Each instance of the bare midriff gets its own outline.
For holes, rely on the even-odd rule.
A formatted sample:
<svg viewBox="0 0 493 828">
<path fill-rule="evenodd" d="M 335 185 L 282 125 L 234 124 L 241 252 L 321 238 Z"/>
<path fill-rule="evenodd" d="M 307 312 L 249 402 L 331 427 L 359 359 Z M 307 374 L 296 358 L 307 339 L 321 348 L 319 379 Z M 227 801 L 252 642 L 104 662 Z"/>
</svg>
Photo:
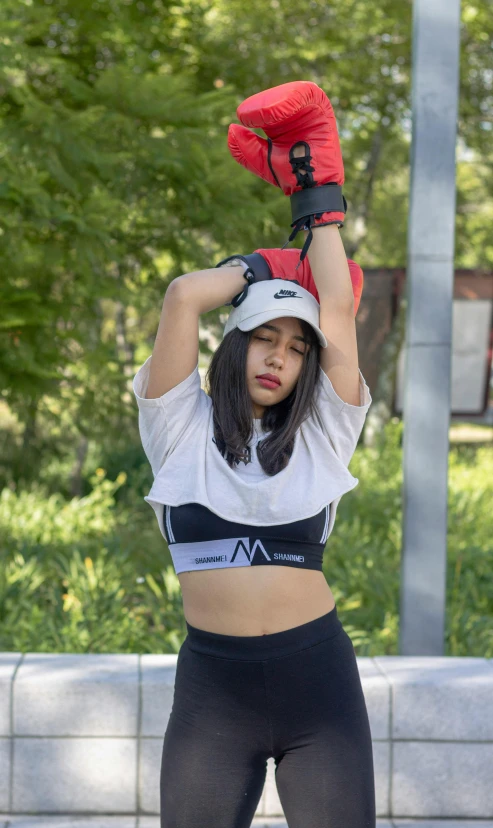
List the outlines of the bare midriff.
<svg viewBox="0 0 493 828">
<path fill-rule="evenodd" d="M 183 598 L 184 615 L 190 625 L 207 631 L 236 636 L 254 636 L 275 633 L 309 622 L 329 612 L 335 605 L 335 600 L 322 571 L 270 565 L 182 572 L 178 574 Z"/>
</svg>

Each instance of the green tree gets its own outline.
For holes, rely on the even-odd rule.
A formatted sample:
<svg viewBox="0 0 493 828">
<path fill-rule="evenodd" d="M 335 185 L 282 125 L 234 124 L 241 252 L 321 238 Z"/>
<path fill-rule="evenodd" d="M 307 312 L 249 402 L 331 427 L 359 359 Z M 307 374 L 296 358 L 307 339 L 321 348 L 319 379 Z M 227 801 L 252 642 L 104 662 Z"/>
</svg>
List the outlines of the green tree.
<svg viewBox="0 0 493 828">
<path fill-rule="evenodd" d="M 36 414 L 43 395 L 60 393 L 70 407 L 81 435 L 103 435 L 113 417 L 119 418 L 126 379 L 133 366 L 133 345 L 127 333 L 127 307 L 133 306 L 143 313 L 160 304 L 168 281 L 185 269 L 206 265 L 237 243 L 238 234 L 252 248 L 269 223 L 269 194 L 256 199 L 249 182 L 224 149 L 224 127 L 233 107 L 231 92 L 213 89 L 198 94 L 186 74 L 177 74 L 165 56 L 175 48 L 177 20 L 185 19 L 186 6 L 176 20 L 176 7 L 159 6 L 150 19 L 133 4 L 120 3 L 116 15 L 109 6 L 71 2 L 20 4 L 7 0 L 1 11 L 2 32 L 0 78 L 0 258 L 3 274 L 0 319 L 0 380 L 6 402 L 25 424 L 23 452 L 34 451 Z M 119 336 L 110 341 L 105 338 L 103 300 L 112 300 Z M 165 269 L 160 271 L 155 262 L 165 252 Z"/>
<path fill-rule="evenodd" d="M 4 0 L 0 11 L 0 261 L 4 275 L 0 297 L 0 376 L 4 399 L 24 427 L 20 448 L 30 456 L 69 451 L 83 459 L 89 436 L 112 448 L 114 438 L 131 433 L 134 410 L 127 383 L 136 362 L 152 345 L 166 284 L 181 272 L 210 264 L 223 255 L 283 244 L 288 234 L 289 206 L 283 195 L 234 164 L 226 148 L 226 132 L 240 100 L 260 89 L 299 78 L 316 80 L 327 92 L 336 111 L 344 159 L 349 208 L 343 236 L 347 252 L 365 267 L 405 265 L 410 136 L 411 2 L 346 0 L 333 4 L 310 0 L 302 12 L 294 0 L 253 0 L 247 5 L 236 0 L 94 0 Z M 492 267 L 489 218 L 493 204 L 491 164 L 493 18 L 488 0 L 462 4 L 461 90 L 459 128 L 462 150 L 458 174 L 457 265 Z M 204 320 L 219 333 L 219 311 Z M 68 442 L 62 439 L 61 414 L 70 425 Z M 20 459 L 15 474 L 30 474 Z M 36 430 L 41 415 L 44 438 Z"/>
</svg>

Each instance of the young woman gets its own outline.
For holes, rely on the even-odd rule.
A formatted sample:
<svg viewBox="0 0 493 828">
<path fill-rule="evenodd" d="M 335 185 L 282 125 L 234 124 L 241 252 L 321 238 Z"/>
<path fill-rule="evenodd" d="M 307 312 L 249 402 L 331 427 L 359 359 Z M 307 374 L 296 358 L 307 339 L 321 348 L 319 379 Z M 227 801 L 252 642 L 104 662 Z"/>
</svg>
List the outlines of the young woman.
<svg viewBox="0 0 493 828">
<path fill-rule="evenodd" d="M 353 645 L 338 617 L 334 597 L 322 571 L 323 554 L 341 496 L 359 483 L 348 470 L 372 397 L 358 366 L 354 313 L 355 296 L 337 222 L 316 226 L 307 254 L 319 298 L 301 285 L 281 263 L 282 251 L 270 251 L 270 270 L 250 272 L 245 290 L 245 262 L 183 275 L 172 282 L 166 292 L 153 353 L 133 378 L 142 440 L 155 479 L 148 497 L 169 548 L 182 589 L 187 635 L 179 651 L 172 710 L 164 738 L 161 768 L 161 828 L 250 828 L 264 786 L 268 757 L 274 757 L 277 791 L 290 828 L 375 828 L 375 797 L 371 732 Z M 208 395 L 202 390 L 198 368 L 198 323 L 200 314 L 232 303 L 222 342 L 213 356 L 207 373 Z"/>
</svg>

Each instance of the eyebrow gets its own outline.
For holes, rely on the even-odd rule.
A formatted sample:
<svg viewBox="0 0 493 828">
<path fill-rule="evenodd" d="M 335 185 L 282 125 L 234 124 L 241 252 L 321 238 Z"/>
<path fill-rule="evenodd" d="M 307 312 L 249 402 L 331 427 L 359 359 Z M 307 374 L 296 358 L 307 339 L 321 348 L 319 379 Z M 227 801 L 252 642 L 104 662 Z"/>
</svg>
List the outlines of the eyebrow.
<svg viewBox="0 0 493 828">
<path fill-rule="evenodd" d="M 270 324 L 265 323 L 267 324 L 262 324 L 257 327 L 260 328 L 265 328 L 270 330 L 276 333 L 281 333 L 281 329 L 280 328 Z M 298 340 L 299 340 L 307 344 L 307 339 L 302 336 L 296 335 L 291 338 Z"/>
</svg>

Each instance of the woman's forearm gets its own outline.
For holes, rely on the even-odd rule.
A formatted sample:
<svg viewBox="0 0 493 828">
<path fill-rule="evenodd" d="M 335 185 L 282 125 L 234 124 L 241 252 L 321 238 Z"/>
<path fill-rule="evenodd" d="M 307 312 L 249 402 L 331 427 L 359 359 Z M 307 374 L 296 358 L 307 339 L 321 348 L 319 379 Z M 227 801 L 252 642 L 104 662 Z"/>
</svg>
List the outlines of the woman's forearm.
<svg viewBox="0 0 493 828">
<path fill-rule="evenodd" d="M 346 255 L 338 227 L 334 224 L 314 228 L 312 241 L 307 254 L 321 303 L 326 301 L 332 307 L 352 310 L 354 305 L 354 298 L 349 268 Z"/>
<path fill-rule="evenodd" d="M 345 251 L 337 224 L 315 228 L 308 252 L 308 257 L 320 300 L 334 308 L 353 310 L 354 298 L 351 279 Z M 173 290 L 179 290 L 187 303 L 193 304 L 199 314 L 224 306 L 246 287 L 244 268 L 241 264 L 201 270 L 185 274 L 173 280 Z"/>
<path fill-rule="evenodd" d="M 224 306 L 246 287 L 247 283 L 243 275 L 244 267 L 239 265 L 206 269 L 185 274 L 172 281 L 173 289 L 178 291 L 188 304 L 193 304 L 199 314 L 205 313 L 214 309 Z"/>
</svg>

